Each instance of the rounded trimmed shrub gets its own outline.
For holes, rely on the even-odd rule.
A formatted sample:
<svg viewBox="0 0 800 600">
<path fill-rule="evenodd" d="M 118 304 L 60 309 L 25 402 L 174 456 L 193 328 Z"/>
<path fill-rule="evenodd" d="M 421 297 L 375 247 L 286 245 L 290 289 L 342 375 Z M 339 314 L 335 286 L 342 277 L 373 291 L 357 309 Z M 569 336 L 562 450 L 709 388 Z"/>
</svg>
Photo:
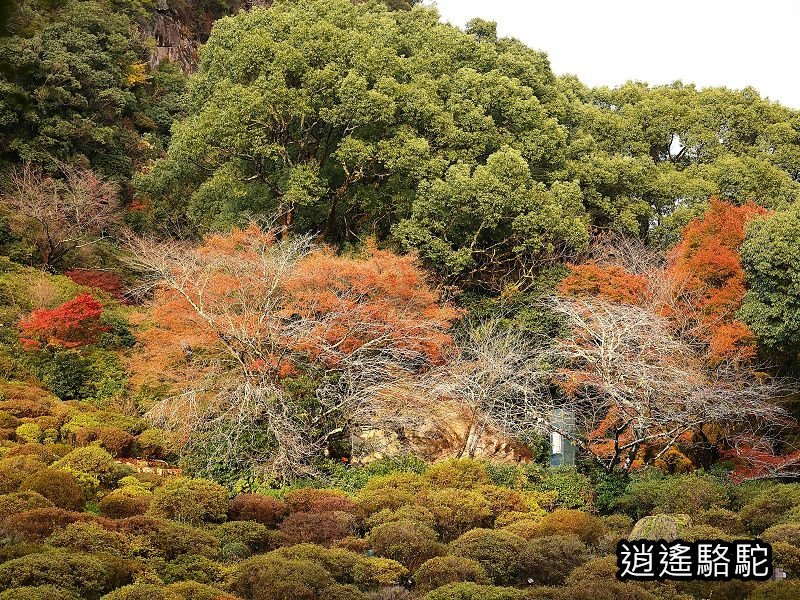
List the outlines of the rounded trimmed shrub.
<svg viewBox="0 0 800 600">
<path fill-rule="evenodd" d="M 239 595 L 250 600 L 317 600 L 324 597 L 324 590 L 334 585 L 335 581 L 325 569 L 316 563 L 306 560 L 289 560 L 270 555 L 253 557 L 240 563 L 234 571 L 232 589 Z"/>
<path fill-rule="evenodd" d="M 596 544 L 605 532 L 605 527 L 600 519 L 583 511 L 567 509 L 559 509 L 544 516 L 538 525 L 538 531 L 540 536 L 575 534 L 588 544 Z"/>
<path fill-rule="evenodd" d="M 9 494 L 0 495 L 0 523 L 12 515 L 39 508 L 49 508 L 55 506 L 52 502 L 34 491 L 28 490 L 27 491 L 17 492 Z"/>
<path fill-rule="evenodd" d="M 279 548 L 268 555 L 288 560 L 307 560 L 320 565 L 339 583 L 353 583 L 353 573 L 356 565 L 366 559 L 363 555 L 341 548 L 326 548 L 313 544 L 306 543 Z"/>
<path fill-rule="evenodd" d="M 238 598 L 212 586 L 193 581 L 184 581 L 168 584 L 167 589 L 176 594 L 182 600 L 239 600 Z"/>
<path fill-rule="evenodd" d="M 526 596 L 524 592 L 513 588 L 485 585 L 481 585 L 474 583 L 452 583 L 431 591 L 423 597 L 423 600 L 524 600 Z"/>
<path fill-rule="evenodd" d="M 149 508 L 152 495 L 149 491 L 140 488 L 122 487 L 112 491 L 101 499 L 98 504 L 99 513 L 107 518 L 120 519 L 145 514 Z"/>
<path fill-rule="evenodd" d="M 21 490 L 31 490 L 50 500 L 56 506 L 67 510 L 82 511 L 85 504 L 85 497 L 76 477 L 70 473 L 56 469 L 46 468 L 31 475 L 22 483 Z"/>
<path fill-rule="evenodd" d="M 180 596 L 166 587 L 153 584 L 137 584 L 139 583 L 119 588 L 104 596 L 102 600 L 182 600 Z"/>
<path fill-rule="evenodd" d="M 322 513 L 310 512 L 295 512 L 286 517 L 280 526 L 280 530 L 286 540 L 290 544 L 296 544 L 306 542 L 314 543 L 326 546 L 338 540 L 354 535 L 358 528 L 358 520 L 352 513 L 336 511 Z"/>
<path fill-rule="evenodd" d="M 36 472 L 46 468 L 45 463 L 33 456 L 22 455 L 24 456 L 16 456 L 0 459 L 0 494 L 7 494 L 19 491 L 19 487 L 25 479 Z"/>
<path fill-rule="evenodd" d="M 408 570 L 398 562 L 390 559 L 378 558 L 363 559 L 357 562 L 353 570 L 353 579 L 355 584 L 361 589 L 368 590 L 389 586 L 394 586 L 400 584 L 400 580 L 408 575 Z"/>
<path fill-rule="evenodd" d="M 0 600 L 81 600 L 78 596 L 70 591 L 58 588 L 52 585 L 44 585 L 40 586 L 24 586 L 11 589 L 0 592 Z"/>
<path fill-rule="evenodd" d="M 165 583 L 171 583 L 188 580 L 196 581 L 200 583 L 208 584 L 218 582 L 222 580 L 226 571 L 223 566 L 205 556 L 193 554 L 185 554 L 177 557 L 166 565 L 163 569 L 162 574 L 162 578 Z"/>
<path fill-rule="evenodd" d="M 773 543 L 781 541 L 786 542 L 800 548 L 800 522 L 794 522 L 775 525 L 765 530 L 760 537 L 765 541 L 769 543 Z"/>
<path fill-rule="evenodd" d="M 288 505 L 282 501 L 268 495 L 246 493 L 238 495 L 231 500 L 228 506 L 228 521 L 254 521 L 269 526 L 275 526 L 288 514 Z"/>
<path fill-rule="evenodd" d="M 126 555 L 128 550 L 127 540 L 122 534 L 105 529 L 96 523 L 88 522 L 75 522 L 67 525 L 62 529 L 56 531 L 47 538 L 47 543 L 52 546 L 90 553 L 109 553 L 117 555 Z"/>
<path fill-rule="evenodd" d="M 284 495 L 283 499 L 289 507 L 292 512 L 327 512 L 332 511 L 353 512 L 357 510 L 357 505 L 346 493 L 341 490 L 333 489 L 302 488 L 293 490 Z"/>
<path fill-rule="evenodd" d="M 162 486 L 156 489 L 150 503 L 148 514 L 190 524 L 225 521 L 228 505 L 227 490 L 218 484 L 209 480 L 180 477 L 168 481 Z"/>
<path fill-rule="evenodd" d="M 491 520 L 491 511 L 488 502 L 478 493 L 466 490 L 453 488 L 447 488 L 436 490 L 426 490 L 417 500 L 432 513 L 435 523 L 435 529 L 447 540 L 454 538 L 470 529 L 487 526 Z"/>
<path fill-rule="evenodd" d="M 415 589 L 422 593 L 432 590 L 451 583 L 471 582 L 483 585 L 491 584 L 491 580 L 482 565 L 475 560 L 469 558 L 449 555 L 450 556 L 437 556 L 426 561 L 418 568 L 414 575 Z"/>
<path fill-rule="evenodd" d="M 82 597 L 90 600 L 96 599 L 118 586 L 131 581 L 119 581 L 114 568 L 98 556 L 61 550 L 51 552 L 32 554 L 3 563 L 0 567 L 0 588 L 7 589 L 13 587 L 50 585 L 69 590 Z"/>
<path fill-rule="evenodd" d="M 235 543 L 243 544 L 249 550 L 249 554 L 264 552 L 274 549 L 281 545 L 281 537 L 278 532 L 268 529 L 265 525 L 252 521 L 232 521 L 222 524 L 214 529 L 214 533 L 219 539 L 221 548 L 228 544 Z"/>
<path fill-rule="evenodd" d="M 337 583 L 325 589 L 325 600 L 370 600 L 369 596 L 360 590 L 356 586 L 348 584 L 341 584 Z"/>
<path fill-rule="evenodd" d="M 502 530 L 474 529 L 465 533 L 451 543 L 449 549 L 451 554 L 472 559 L 478 562 L 482 565 L 493 582 L 499 585 L 510 584 L 517 580 L 520 567 L 520 558 L 526 543 L 524 539 L 512 533 Z"/>
<path fill-rule="evenodd" d="M 492 484 L 485 464 L 468 458 L 460 459 L 449 459 L 437 462 L 430 466 L 423 476 L 433 488 L 456 488 L 472 490 L 479 486 Z"/>
<path fill-rule="evenodd" d="M 41 508 L 29 510 L 9 517 L 2 525 L 2 532 L 14 541 L 40 541 L 51 535 L 57 529 L 62 528 L 69 524 L 81 521 L 85 522 L 93 520 L 91 516 L 54 507 L 52 508 Z"/>
<path fill-rule="evenodd" d="M 99 432 L 98 438 L 102 446 L 114 457 L 126 457 L 130 456 L 133 450 L 136 440 L 134 436 L 122 429 L 115 427 L 109 427 L 107 428 L 101 428 Z"/>
<path fill-rule="evenodd" d="M 792 484 L 785 484 L 771 487 L 762 492 L 752 500 L 743 506 L 739 513 L 740 518 L 748 532 L 756 535 L 781 521 L 787 513 L 794 507 L 800 505 L 800 487 Z"/>
<path fill-rule="evenodd" d="M 520 570 L 521 580 L 526 583 L 553 586 L 561 585 L 572 570 L 588 561 L 589 553 L 585 544 L 575 535 L 558 535 L 533 539 L 526 543 L 520 558 Z"/>
<path fill-rule="evenodd" d="M 412 571 L 419 567 L 422 563 L 431 558 L 445 553 L 445 547 L 438 542 L 438 536 L 434 530 L 424 525 L 405 520 L 386 523 L 372 529 L 367 538 L 370 545 L 377 555 L 395 560 L 399 562 Z"/>
</svg>

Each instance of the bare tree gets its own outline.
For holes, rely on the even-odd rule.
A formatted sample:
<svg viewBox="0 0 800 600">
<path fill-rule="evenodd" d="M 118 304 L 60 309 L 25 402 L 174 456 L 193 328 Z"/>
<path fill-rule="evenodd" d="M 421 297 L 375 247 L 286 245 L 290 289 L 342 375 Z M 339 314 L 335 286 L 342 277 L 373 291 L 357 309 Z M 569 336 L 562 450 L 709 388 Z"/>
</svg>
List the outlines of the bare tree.
<svg viewBox="0 0 800 600">
<path fill-rule="evenodd" d="M 594 458 L 608 470 L 619 467 L 629 470 L 637 459 L 652 464 L 679 443 L 685 445 L 687 438 L 701 440 L 710 425 L 726 430 L 725 444 L 736 445 L 741 436 L 762 438 L 788 422 L 787 414 L 772 400 L 788 393 L 787 382 L 722 365 L 710 372 L 692 346 L 673 336 L 667 320 L 644 308 L 592 300 L 572 300 L 555 297 L 548 299 L 548 306 L 562 318 L 567 334 L 560 339 L 529 339 L 491 323 L 478 326 L 462 340 L 460 357 L 431 374 L 428 390 L 432 396 L 458 397 L 474 413 L 473 441 L 488 424 L 510 436 L 520 438 L 525 434 L 557 432 Z M 565 430 L 554 416 L 559 407 L 575 414 L 575 430 Z"/>
<path fill-rule="evenodd" d="M 65 164 L 58 164 L 64 178 L 58 180 L 46 174 L 38 167 L 27 163 L 20 168 L 11 171 L 1 200 L 11 211 L 11 224 L 14 232 L 35 245 L 44 268 L 52 268 L 58 265 L 67 254 L 78 248 L 93 244 L 100 240 L 119 220 L 119 206 L 118 189 L 114 184 L 103 181 L 91 171 Z"/>
</svg>

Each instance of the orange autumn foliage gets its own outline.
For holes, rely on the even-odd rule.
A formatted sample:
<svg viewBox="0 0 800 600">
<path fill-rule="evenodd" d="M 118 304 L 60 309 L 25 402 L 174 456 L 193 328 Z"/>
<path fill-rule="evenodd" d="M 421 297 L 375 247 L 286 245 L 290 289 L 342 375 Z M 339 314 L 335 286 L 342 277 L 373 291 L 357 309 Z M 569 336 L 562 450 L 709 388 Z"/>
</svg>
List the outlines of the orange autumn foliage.
<svg viewBox="0 0 800 600">
<path fill-rule="evenodd" d="M 710 361 L 717 362 L 728 359 L 747 360 L 755 356 L 755 340 L 752 331 L 735 317 L 746 291 L 744 271 L 740 261 L 739 248 L 744 240 L 745 224 L 752 218 L 768 214 L 767 210 L 751 202 L 739 207 L 712 197 L 709 209 L 703 217 L 695 219 L 683 230 L 681 242 L 670 252 L 667 273 L 674 282 L 678 299 L 671 311 L 682 311 L 693 315 L 697 324 L 692 333 L 698 339 L 708 344 Z"/>
<path fill-rule="evenodd" d="M 418 357 L 432 365 L 442 361 L 452 341 L 448 332 L 459 311 L 441 302 L 439 293 L 431 288 L 413 256 L 402 256 L 368 245 L 362 256 L 338 256 L 327 248 L 295 249 L 290 257 L 272 232 L 253 226 L 209 237 L 197 248 L 179 250 L 178 258 L 172 257 L 163 266 L 172 281 L 158 288 L 150 313 L 151 323 L 140 337 L 144 351 L 137 359 L 142 369 L 159 380 L 172 377 L 189 381 L 214 362 L 206 359 L 228 355 L 227 362 L 238 365 L 248 377 L 278 380 L 298 374 L 303 363 L 313 363 L 332 369 L 356 351 L 389 351 Z"/>
<path fill-rule="evenodd" d="M 630 273 L 622 266 L 614 265 L 605 266 L 597 265 L 594 261 L 579 265 L 569 265 L 570 274 L 559 283 L 558 290 L 561 294 L 578 297 L 583 296 L 595 296 L 614 302 L 633 304 L 639 303 L 647 293 L 647 279 L 643 276 Z"/>
</svg>

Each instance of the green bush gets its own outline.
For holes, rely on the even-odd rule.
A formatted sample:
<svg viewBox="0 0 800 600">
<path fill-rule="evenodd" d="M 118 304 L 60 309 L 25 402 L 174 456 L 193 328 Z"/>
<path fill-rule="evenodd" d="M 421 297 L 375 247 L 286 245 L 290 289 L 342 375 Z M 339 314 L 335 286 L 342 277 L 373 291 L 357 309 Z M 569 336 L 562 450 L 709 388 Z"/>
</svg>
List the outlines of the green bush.
<svg viewBox="0 0 800 600">
<path fill-rule="evenodd" d="M 741 508 L 739 515 L 741 520 L 749 532 L 753 534 L 758 534 L 781 521 L 787 512 L 796 506 L 800 505 L 800 486 L 793 484 L 785 484 L 771 487 L 762 492 Z"/>
<path fill-rule="evenodd" d="M 735 513 L 729 510 L 722 508 L 710 508 L 695 515 L 693 521 L 699 525 L 708 525 L 719 529 L 730 535 L 736 535 L 744 532 L 744 526 L 739 516 Z"/>
<path fill-rule="evenodd" d="M 51 501 L 56 506 L 67 510 L 82 511 L 85 504 L 84 493 L 75 476 L 68 472 L 50 468 L 46 468 L 31 475 L 21 484 L 21 491 L 30 490 L 39 494 Z"/>
<path fill-rule="evenodd" d="M 373 528 L 367 538 L 371 547 L 377 555 L 395 560 L 399 562 L 409 569 L 413 571 L 428 559 L 443 554 L 445 550 L 444 546 L 438 542 L 438 536 L 434 530 L 427 526 L 407 520 L 386 523 Z"/>
<path fill-rule="evenodd" d="M 316 563 L 306 560 L 288 560 L 269 555 L 255 557 L 240 563 L 234 571 L 232 587 L 237 594 L 249 600 L 317 600 L 324 597 L 324 590 L 334 585 L 335 581 L 325 569 Z"/>
<path fill-rule="evenodd" d="M 433 514 L 436 530 L 448 541 L 471 529 L 488 525 L 491 520 L 491 513 L 489 505 L 485 498 L 476 492 L 454 488 L 446 488 L 435 490 L 425 490 L 417 500 Z"/>
<path fill-rule="evenodd" d="M 99 501 L 98 506 L 100 514 L 106 517 L 117 519 L 130 517 L 145 514 L 150 506 L 150 501 L 153 494 L 145 489 L 130 486 L 126 486 L 114 490 L 106 495 Z"/>
<path fill-rule="evenodd" d="M 0 494 L 6 494 L 18 491 L 20 486 L 25 479 L 30 475 L 47 467 L 43 462 L 32 456 L 15 456 L 12 457 L 0 459 Z"/>
<path fill-rule="evenodd" d="M 472 559 L 480 563 L 494 583 L 500 585 L 513 583 L 517 580 L 520 567 L 520 558 L 525 545 L 525 539 L 504 530 L 474 529 L 465 533 L 450 544 L 450 553 L 454 555 Z"/>
<path fill-rule="evenodd" d="M 239 543 L 245 545 L 251 554 L 263 552 L 274 549 L 280 545 L 280 535 L 273 530 L 268 529 L 265 525 L 252 521 L 231 521 L 215 527 L 214 534 L 219 538 L 221 547 L 231 543 Z"/>
<path fill-rule="evenodd" d="M 162 572 L 162 578 L 165 583 L 172 583 L 182 581 L 191 580 L 206 584 L 216 583 L 223 579 L 225 571 L 221 565 L 205 556 L 193 554 L 183 554 L 166 564 Z"/>
<path fill-rule="evenodd" d="M 482 565 L 475 560 L 465 557 L 451 556 L 437 556 L 426 561 L 418 568 L 414 575 L 415 589 L 421 594 L 451 583 L 471 582 L 483 585 L 490 584 L 491 580 Z"/>
<path fill-rule="evenodd" d="M 168 585 L 167 589 L 177 595 L 180 600 L 236 600 L 235 597 L 225 593 L 219 589 L 211 586 L 194 581 L 182 581 Z"/>
<path fill-rule="evenodd" d="M 108 594 L 103 596 L 103 600 L 181 600 L 181 597 L 171 590 L 162 586 L 151 584 L 134 584 L 119 588 Z"/>
<path fill-rule="evenodd" d="M 424 525 L 431 528 L 435 527 L 435 519 L 432 513 L 426 508 L 420 505 L 412 504 L 407 504 L 395 510 L 383 509 L 369 516 L 365 521 L 365 528 L 368 530 L 383 524 L 398 521 L 410 521 Z"/>
<path fill-rule="evenodd" d="M 53 503 L 36 492 L 28 490 L 26 491 L 0 495 L 0 524 L 8 517 L 12 515 L 39 508 L 45 508 L 54 507 Z"/>
<path fill-rule="evenodd" d="M 451 459 L 438 462 L 431 465 L 423 476 L 432 488 L 457 488 L 471 490 L 479 486 L 490 484 L 491 480 L 485 465 L 480 462 L 466 458 L 461 459 Z"/>
<path fill-rule="evenodd" d="M 52 585 L 45 585 L 41 586 L 25 586 L 7 590 L 0 593 L 0 600 L 81 600 L 78 596 L 70 591 L 58 588 Z"/>
<path fill-rule="evenodd" d="M 203 522 L 217 522 L 225 520 L 228 506 L 227 489 L 209 480 L 179 477 L 168 481 L 162 486 L 156 489 L 151 500 L 148 513 L 158 517 L 166 518 L 185 523 L 195 524 Z"/>
<path fill-rule="evenodd" d="M 125 536 L 113 531 L 108 531 L 96 523 L 86 522 L 77 522 L 66 525 L 63 529 L 56 531 L 47 538 L 47 543 L 52 546 L 89 553 L 109 553 L 120 556 L 128 554 L 128 545 Z"/>
<path fill-rule="evenodd" d="M 355 501 L 351 500 L 347 494 L 341 490 L 312 488 L 301 488 L 288 492 L 283 499 L 290 508 L 292 512 L 328 512 L 332 511 L 353 512 L 357 512 L 357 505 Z"/>
<path fill-rule="evenodd" d="M 146 459 L 163 459 L 167 453 L 169 445 L 169 438 L 167 433 L 160 429 L 152 428 L 144 430 L 136 439 L 136 446 L 140 455 Z"/>
<path fill-rule="evenodd" d="M 780 567 L 786 571 L 790 577 L 795 578 L 800 574 L 800 548 L 784 541 L 779 541 L 772 543 L 774 562 L 775 565 Z"/>
<path fill-rule="evenodd" d="M 748 600 L 795 600 L 800 597 L 800 582 L 789 580 L 779 580 L 759 584 L 752 592 L 749 596 Z"/>
<path fill-rule="evenodd" d="M 174 560 L 185 554 L 196 554 L 211 557 L 216 556 L 219 546 L 217 538 L 211 533 L 198 528 L 174 522 L 167 521 L 157 530 L 149 535 L 150 544 L 157 552 L 167 560 Z"/>
<path fill-rule="evenodd" d="M 387 558 L 370 558 L 356 562 L 353 571 L 353 578 L 354 582 L 359 588 L 367 590 L 388 586 L 393 586 L 398 584 L 400 580 L 408 575 L 408 570 L 398 562 Z"/>
<path fill-rule="evenodd" d="M 800 523 L 794 523 L 787 523 L 775 525 L 767 529 L 761 534 L 760 538 L 769 543 L 775 543 L 780 541 L 788 543 L 800 548 Z"/>
<path fill-rule="evenodd" d="M 531 463 L 526 470 L 530 483 L 526 487 L 539 491 L 550 491 L 557 492 L 557 507 L 574 509 L 591 507 L 593 503 L 591 481 L 589 477 L 577 471 L 576 467 L 566 466 L 545 469 Z"/>
<path fill-rule="evenodd" d="M 116 587 L 130 581 L 130 574 L 120 574 L 112 561 L 98 556 L 68 551 L 58 550 L 39 554 L 33 554 L 12 560 L 0 565 L 0 588 L 7 589 L 13 587 L 50 585 L 69 590 L 84 598 L 91 600 L 97 598 Z"/>
<path fill-rule="evenodd" d="M 559 509 L 543 517 L 537 528 L 540 536 L 557 535 L 576 535 L 587 544 L 596 544 L 605 532 L 605 527 L 599 518 L 581 511 L 566 509 Z"/>
<path fill-rule="evenodd" d="M 642 479 L 631 481 L 626 488 L 624 493 L 617 501 L 614 508 L 630 515 L 635 519 L 639 519 L 648 514 L 657 513 L 684 513 L 695 514 L 701 511 L 719 507 L 727 503 L 727 488 L 715 478 L 704 475 L 674 475 L 666 477 L 659 474 L 651 474 Z"/>
<path fill-rule="evenodd" d="M 364 556 L 342 548 L 326 548 L 313 544 L 305 543 L 281 548 L 270 553 L 269 555 L 285 560 L 293 560 L 310 561 L 320 565 L 339 583 L 354 583 L 353 574 L 356 565 L 361 561 L 366 560 Z"/>
<path fill-rule="evenodd" d="M 118 471 L 118 467 L 113 458 L 106 450 L 98 446 L 87 446 L 85 447 L 77 448 L 53 464 L 53 468 L 67 470 L 71 472 L 85 473 L 97 476 L 102 482 L 107 484 L 112 482 L 114 474 Z"/>
<path fill-rule="evenodd" d="M 557 535 L 535 539 L 526 543 L 520 558 L 520 573 L 522 581 L 536 584 L 552 586 L 561 585 L 572 570 L 589 560 L 589 550 L 577 535 Z"/>
<path fill-rule="evenodd" d="M 325 600 L 370 600 L 369 596 L 360 590 L 356 586 L 347 584 L 339 584 L 337 583 L 325 589 Z"/>
<path fill-rule="evenodd" d="M 273 497 L 259 494 L 238 494 L 228 505 L 228 520 L 254 521 L 269 526 L 277 525 L 286 515 L 289 509 L 286 503 Z"/>
<path fill-rule="evenodd" d="M 524 600 L 525 596 L 524 592 L 513 588 L 484 585 L 480 585 L 475 583 L 451 583 L 432 591 L 425 595 L 423 600 Z"/>
</svg>

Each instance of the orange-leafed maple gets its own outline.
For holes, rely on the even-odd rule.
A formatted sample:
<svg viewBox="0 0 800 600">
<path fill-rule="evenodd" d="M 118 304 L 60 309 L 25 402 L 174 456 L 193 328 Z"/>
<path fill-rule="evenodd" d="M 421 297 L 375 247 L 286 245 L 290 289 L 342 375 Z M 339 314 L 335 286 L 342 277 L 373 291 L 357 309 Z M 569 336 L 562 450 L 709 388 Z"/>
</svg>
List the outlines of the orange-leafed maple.
<svg viewBox="0 0 800 600">
<path fill-rule="evenodd" d="M 431 364 L 440 363 L 452 341 L 448 331 L 459 312 L 442 302 L 439 293 L 429 286 L 424 273 L 411 256 L 402 256 L 368 245 L 362 256 L 338 256 L 325 247 L 312 247 L 307 240 L 281 241 L 271 232 L 252 225 L 246 229 L 209 237 L 197 248 L 172 248 L 167 251 L 144 245 L 137 250 L 160 274 L 159 288 L 151 312 L 153 327 L 144 334 L 145 347 L 153 351 L 162 367 L 165 359 L 180 362 L 189 349 L 206 348 L 204 353 L 221 351 L 246 373 L 259 377 L 272 376 L 278 379 L 294 374 L 298 363 L 310 361 L 331 369 L 355 352 L 386 351 L 417 357 Z"/>
<path fill-rule="evenodd" d="M 28 317 L 19 322 L 21 333 L 20 341 L 24 347 L 31 349 L 39 349 L 45 346 L 65 348 L 74 348 L 91 344 L 96 342 L 99 334 L 107 329 L 101 323 L 103 308 L 101 303 L 89 294 L 81 294 L 72 300 L 52 309 L 41 308 L 33 311 Z"/>
<path fill-rule="evenodd" d="M 754 357 L 756 349 L 753 333 L 746 325 L 735 318 L 746 290 L 744 272 L 740 258 L 739 249 L 744 239 L 745 225 L 750 219 L 768 214 L 767 210 L 751 202 L 739 207 L 712 197 L 709 209 L 703 217 L 695 219 L 684 229 L 681 241 L 670 253 L 667 273 L 675 286 L 677 302 L 666 313 L 678 311 L 693 315 L 695 324 L 691 334 L 708 345 L 710 360 L 717 362 L 728 359 L 747 360 Z"/>
<path fill-rule="evenodd" d="M 647 277 L 630 273 L 624 267 L 617 265 L 598 265 L 594 261 L 579 265 L 570 265 L 570 274 L 561 281 L 557 290 L 564 295 L 577 297 L 582 296 L 590 296 L 597 297 L 614 302 L 637 304 L 645 297 L 648 287 Z"/>
</svg>

